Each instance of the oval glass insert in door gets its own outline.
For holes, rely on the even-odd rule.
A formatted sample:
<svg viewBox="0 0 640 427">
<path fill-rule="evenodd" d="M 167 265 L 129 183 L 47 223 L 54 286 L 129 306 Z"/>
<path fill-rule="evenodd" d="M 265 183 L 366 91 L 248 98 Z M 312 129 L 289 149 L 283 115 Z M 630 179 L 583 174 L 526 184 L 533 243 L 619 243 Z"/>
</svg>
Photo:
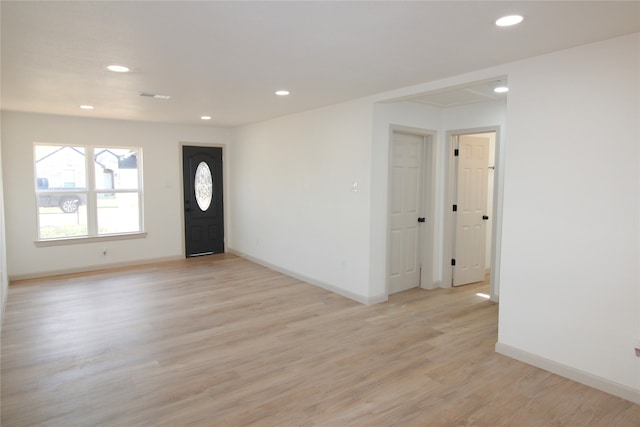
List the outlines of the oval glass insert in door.
<svg viewBox="0 0 640 427">
<path fill-rule="evenodd" d="M 204 213 L 210 206 L 213 195 L 213 187 L 211 170 L 210 169 L 206 162 L 200 162 L 196 169 L 194 181 L 195 197 L 199 207 Z"/>
</svg>

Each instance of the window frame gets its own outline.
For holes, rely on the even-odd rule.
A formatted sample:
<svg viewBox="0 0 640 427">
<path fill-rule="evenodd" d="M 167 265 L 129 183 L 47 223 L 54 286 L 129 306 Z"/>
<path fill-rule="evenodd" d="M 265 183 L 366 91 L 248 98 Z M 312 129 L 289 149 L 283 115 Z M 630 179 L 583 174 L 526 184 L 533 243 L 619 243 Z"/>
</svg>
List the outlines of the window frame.
<svg viewBox="0 0 640 427">
<path fill-rule="evenodd" d="M 51 143 L 33 142 L 33 164 L 36 223 L 36 246 L 50 246 L 62 244 L 82 243 L 109 240 L 120 240 L 146 237 L 144 226 L 144 199 L 143 176 L 143 147 L 126 146 L 90 145 L 63 143 Z M 71 189 L 67 191 L 60 189 L 52 191 L 38 189 L 38 176 L 36 150 L 38 146 L 71 147 L 84 148 L 85 189 Z M 44 194 L 60 195 L 66 193 L 85 194 L 86 199 L 87 233 L 82 235 L 63 237 L 41 238 L 41 232 L 39 195 Z M 102 150 L 134 150 L 136 154 L 137 178 L 137 189 L 96 188 L 96 153 L 98 148 Z M 98 213 L 98 194 L 115 194 L 118 193 L 137 194 L 138 210 L 138 231 L 106 233 L 99 234 Z"/>
</svg>

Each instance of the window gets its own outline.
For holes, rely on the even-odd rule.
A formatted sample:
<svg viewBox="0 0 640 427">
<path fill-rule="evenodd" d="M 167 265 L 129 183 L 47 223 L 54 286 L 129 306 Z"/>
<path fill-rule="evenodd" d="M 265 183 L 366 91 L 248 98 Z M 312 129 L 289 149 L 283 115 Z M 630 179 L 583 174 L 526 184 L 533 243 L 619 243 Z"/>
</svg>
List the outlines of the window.
<svg viewBox="0 0 640 427">
<path fill-rule="evenodd" d="M 34 149 L 36 191 L 38 212 L 38 239 L 43 240 L 114 235 L 142 232 L 142 148 L 89 147 L 65 145 L 35 144 Z"/>
</svg>

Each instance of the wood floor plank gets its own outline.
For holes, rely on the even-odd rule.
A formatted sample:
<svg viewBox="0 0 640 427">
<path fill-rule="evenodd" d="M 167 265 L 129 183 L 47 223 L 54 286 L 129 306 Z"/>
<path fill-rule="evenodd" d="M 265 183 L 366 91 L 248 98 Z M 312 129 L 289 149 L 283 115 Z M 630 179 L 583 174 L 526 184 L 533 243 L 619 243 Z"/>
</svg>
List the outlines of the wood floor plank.
<svg viewBox="0 0 640 427">
<path fill-rule="evenodd" d="M 497 305 L 475 294 L 489 292 L 487 283 L 432 291 L 413 289 L 391 296 L 389 302 L 368 307 L 237 257 L 226 254 L 158 264 L 17 282 L 10 285 L 1 339 L 1 426 L 349 426 L 640 426 L 640 406 L 495 353 L 494 346 L 497 339 Z"/>
</svg>

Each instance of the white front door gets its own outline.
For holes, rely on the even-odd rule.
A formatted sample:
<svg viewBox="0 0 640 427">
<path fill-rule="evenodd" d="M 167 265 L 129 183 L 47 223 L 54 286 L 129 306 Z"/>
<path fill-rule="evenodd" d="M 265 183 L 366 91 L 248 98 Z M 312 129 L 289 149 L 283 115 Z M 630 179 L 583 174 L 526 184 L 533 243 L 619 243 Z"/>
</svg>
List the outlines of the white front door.
<svg viewBox="0 0 640 427">
<path fill-rule="evenodd" d="M 424 148 L 424 136 L 393 132 L 391 152 L 390 203 L 389 257 L 388 274 L 389 294 L 420 286 L 420 244 L 421 238 L 419 218 L 422 210 L 422 198 L 423 176 L 422 167 Z"/>
<path fill-rule="evenodd" d="M 457 195 L 456 200 L 457 210 L 454 214 L 455 222 L 455 230 L 453 280 L 454 286 L 483 281 L 485 277 L 485 270 L 487 195 L 490 139 L 485 137 L 462 135 L 459 136 L 457 163 Z"/>
</svg>

